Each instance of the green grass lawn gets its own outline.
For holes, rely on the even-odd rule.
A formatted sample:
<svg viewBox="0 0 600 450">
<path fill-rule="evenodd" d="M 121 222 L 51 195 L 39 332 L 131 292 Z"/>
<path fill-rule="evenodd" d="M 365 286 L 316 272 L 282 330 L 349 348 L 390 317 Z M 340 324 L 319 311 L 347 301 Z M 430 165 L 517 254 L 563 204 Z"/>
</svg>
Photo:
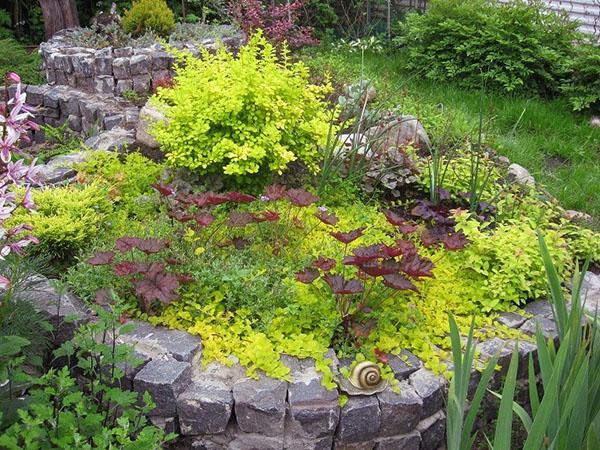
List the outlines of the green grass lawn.
<svg viewBox="0 0 600 450">
<path fill-rule="evenodd" d="M 565 208 L 584 211 L 600 219 L 600 128 L 593 128 L 589 123 L 590 116 L 585 114 L 574 114 L 564 99 L 545 100 L 520 96 L 508 96 L 486 93 L 484 101 L 485 120 L 491 119 L 490 130 L 496 150 L 514 162 L 526 167 L 539 182 L 546 186 L 547 190 L 559 199 Z M 387 54 L 365 54 L 364 76 L 374 82 L 378 89 L 379 97 L 399 104 L 405 92 L 420 105 L 443 105 L 444 110 L 451 116 L 474 128 L 478 122 L 481 96 L 480 92 L 466 90 L 447 83 L 427 81 L 421 74 L 408 73 L 402 69 L 402 53 Z M 361 55 L 337 50 L 329 51 L 321 48 L 307 50 L 303 55 L 304 61 L 314 69 L 330 71 L 337 81 L 359 80 L 361 69 Z"/>
</svg>

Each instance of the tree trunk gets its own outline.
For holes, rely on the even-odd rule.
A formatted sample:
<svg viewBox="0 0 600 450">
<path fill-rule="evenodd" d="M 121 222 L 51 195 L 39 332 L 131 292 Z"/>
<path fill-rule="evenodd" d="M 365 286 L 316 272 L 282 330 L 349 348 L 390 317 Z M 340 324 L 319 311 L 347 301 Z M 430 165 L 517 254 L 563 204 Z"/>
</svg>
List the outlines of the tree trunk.
<svg viewBox="0 0 600 450">
<path fill-rule="evenodd" d="M 39 0 L 43 15 L 46 39 L 50 39 L 55 33 L 63 29 L 75 27 L 79 27 L 79 19 L 75 2 L 75 0 Z"/>
</svg>

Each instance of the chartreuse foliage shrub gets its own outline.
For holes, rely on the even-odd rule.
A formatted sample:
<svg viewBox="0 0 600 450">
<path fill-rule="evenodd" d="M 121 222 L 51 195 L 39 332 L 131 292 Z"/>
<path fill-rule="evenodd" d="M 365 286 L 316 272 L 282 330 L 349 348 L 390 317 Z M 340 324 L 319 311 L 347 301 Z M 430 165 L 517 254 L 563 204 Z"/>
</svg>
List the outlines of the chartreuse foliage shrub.
<svg viewBox="0 0 600 450">
<path fill-rule="evenodd" d="M 165 151 L 168 163 L 202 173 L 222 174 L 240 178 L 259 173 L 281 173 L 293 161 L 300 160 L 316 173 L 321 157 L 318 147 L 326 143 L 331 115 L 326 109 L 324 98 L 331 88 L 328 84 L 321 86 L 309 84 L 309 71 L 302 62 L 292 63 L 286 50 L 278 57 L 274 47 L 258 32 L 235 57 L 222 48 L 214 55 L 205 50 L 200 59 L 181 55 L 174 89 L 159 89 L 154 99 L 156 105 L 164 111 L 168 122 L 156 124 L 153 133 Z"/>
<path fill-rule="evenodd" d="M 565 73 L 564 63 L 570 56 L 573 50 L 572 42 L 577 38 L 576 24 L 568 21 L 564 14 L 549 14 L 543 2 L 514 1 L 506 4 L 487 0 L 433 0 L 424 14 L 411 13 L 407 16 L 403 41 L 407 47 L 408 65 L 410 69 L 422 71 L 427 78 L 440 81 L 452 80 L 466 88 L 479 88 L 483 81 L 487 87 L 507 92 L 521 91 L 525 92 L 552 93 L 556 92 Z"/>
<path fill-rule="evenodd" d="M 95 237 L 101 228 L 106 217 L 113 210 L 108 197 L 108 188 L 97 183 L 93 183 L 84 186 L 78 185 L 71 185 L 63 187 L 47 188 L 34 191 L 33 195 L 37 209 L 30 213 L 17 212 L 10 220 L 10 224 L 27 223 L 33 227 L 33 233 L 41 242 L 33 249 L 59 259 L 68 259 L 87 246 L 91 238 Z"/>
<path fill-rule="evenodd" d="M 173 11 L 169 8 L 165 0 L 134 0 L 132 7 L 126 11 L 123 20 L 123 28 L 129 33 L 136 35 L 140 35 L 146 32 L 151 31 L 163 36 L 167 35 L 175 28 L 175 19 Z"/>
</svg>

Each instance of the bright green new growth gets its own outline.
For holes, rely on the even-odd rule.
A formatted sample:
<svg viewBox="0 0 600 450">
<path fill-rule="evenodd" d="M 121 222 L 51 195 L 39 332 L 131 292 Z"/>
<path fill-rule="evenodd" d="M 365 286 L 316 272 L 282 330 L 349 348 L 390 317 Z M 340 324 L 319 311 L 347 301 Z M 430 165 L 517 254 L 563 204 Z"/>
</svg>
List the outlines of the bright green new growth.
<svg viewBox="0 0 600 450">
<path fill-rule="evenodd" d="M 136 35 L 141 35 L 148 31 L 152 31 L 163 36 L 167 35 L 175 28 L 175 19 L 173 11 L 169 8 L 165 0 L 138 0 L 133 3 L 131 9 L 127 10 L 123 18 L 123 26 L 126 32 Z"/>
<path fill-rule="evenodd" d="M 163 110 L 167 118 L 167 124 L 158 123 L 152 132 L 165 151 L 170 164 L 199 172 L 241 176 L 263 172 L 282 172 L 292 161 L 301 160 L 313 172 L 317 171 L 321 157 L 319 146 L 326 144 L 331 116 L 323 99 L 330 89 L 329 84 L 318 86 L 309 83 L 309 72 L 303 63 L 291 63 L 286 49 L 279 58 L 274 47 L 258 32 L 236 57 L 221 48 L 214 56 L 205 50 L 200 60 L 181 54 L 174 89 L 160 89 L 154 98 L 155 103 Z"/>
</svg>

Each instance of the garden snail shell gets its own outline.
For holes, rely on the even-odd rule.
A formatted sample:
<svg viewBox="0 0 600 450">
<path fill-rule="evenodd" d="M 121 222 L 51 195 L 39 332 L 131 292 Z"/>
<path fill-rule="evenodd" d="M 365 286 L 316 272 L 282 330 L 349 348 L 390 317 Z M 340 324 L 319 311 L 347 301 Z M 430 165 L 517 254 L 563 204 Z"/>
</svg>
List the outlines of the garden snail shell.
<svg viewBox="0 0 600 450">
<path fill-rule="evenodd" d="M 364 361 L 357 364 L 352 371 L 349 378 L 350 383 L 356 388 L 364 390 L 370 390 L 375 389 L 382 384 L 381 369 L 377 364 L 369 361 Z"/>
</svg>

